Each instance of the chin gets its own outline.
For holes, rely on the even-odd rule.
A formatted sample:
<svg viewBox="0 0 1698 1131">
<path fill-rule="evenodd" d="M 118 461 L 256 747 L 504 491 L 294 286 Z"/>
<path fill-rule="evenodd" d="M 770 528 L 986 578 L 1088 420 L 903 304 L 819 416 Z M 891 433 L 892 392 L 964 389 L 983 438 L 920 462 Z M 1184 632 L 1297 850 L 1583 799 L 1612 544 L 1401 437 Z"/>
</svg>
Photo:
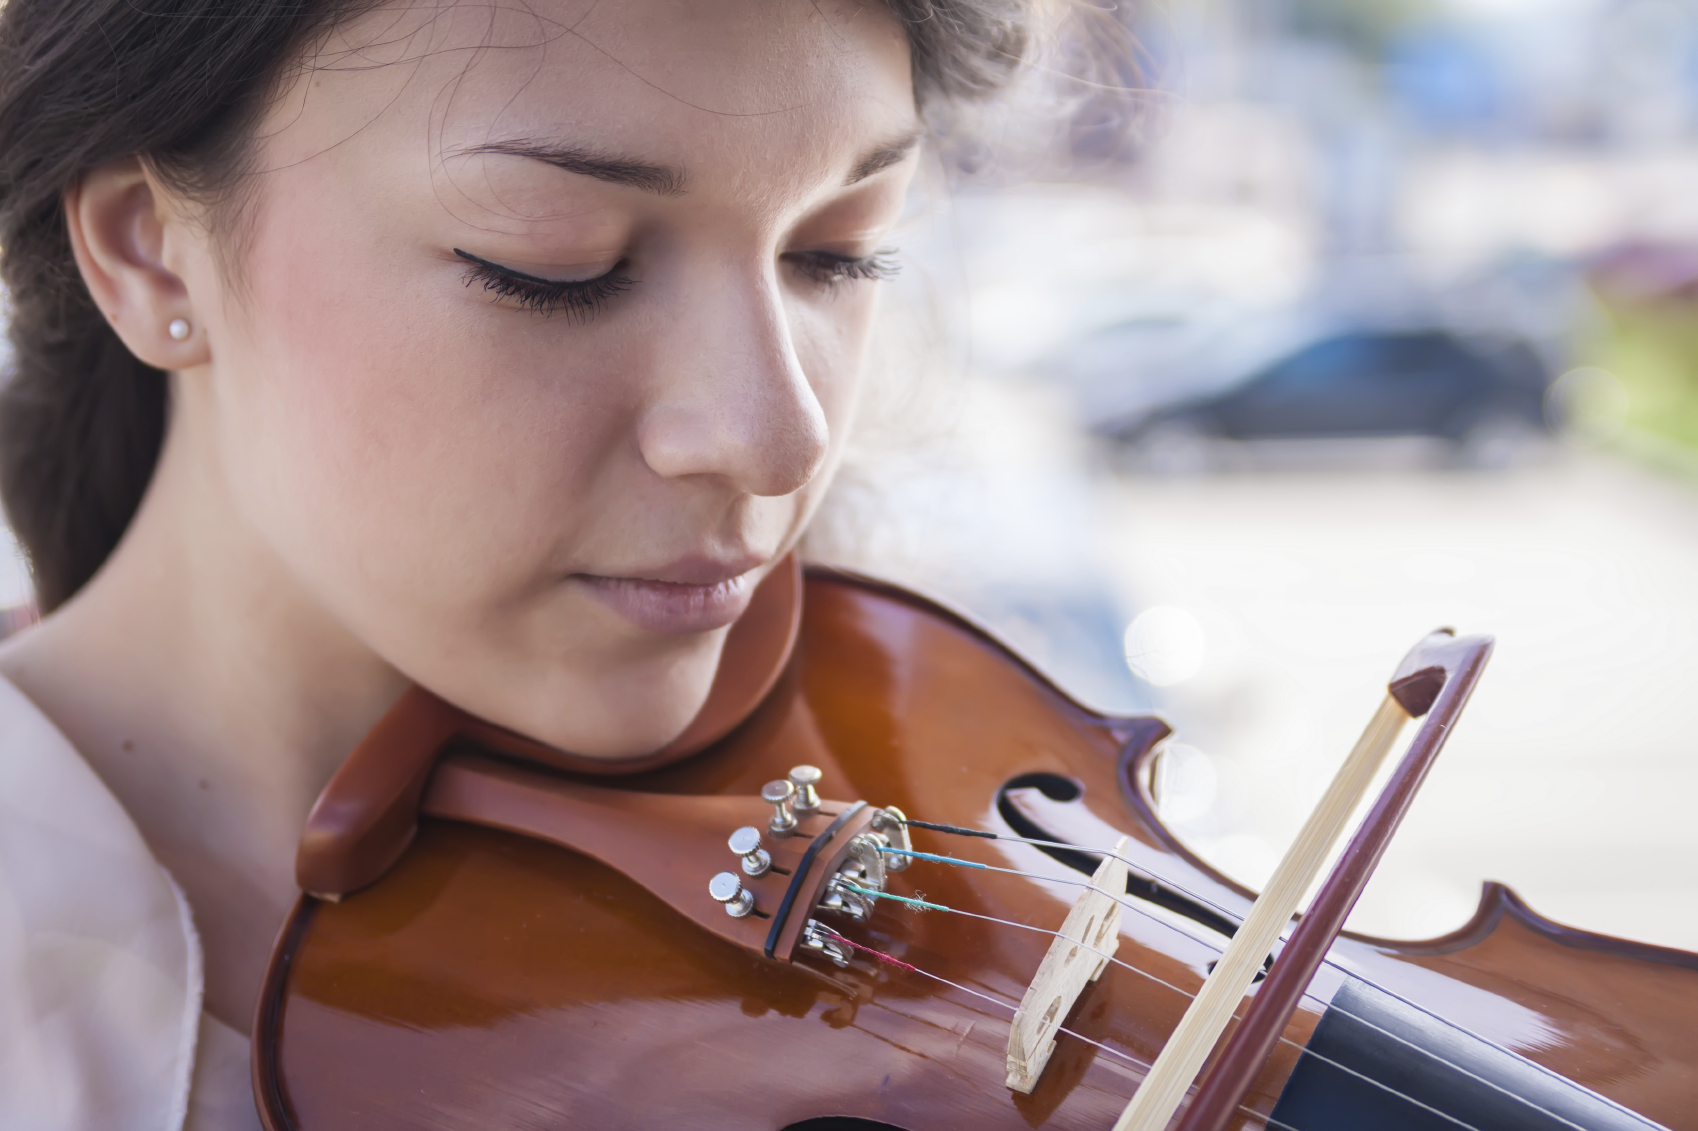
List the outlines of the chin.
<svg viewBox="0 0 1698 1131">
<path fill-rule="evenodd" d="M 662 749 L 686 729 L 706 701 L 717 666 L 720 650 L 717 646 L 660 664 L 608 665 L 588 680 L 576 671 L 518 688 L 501 688 L 493 698 L 488 714 L 468 705 L 472 713 L 557 749 L 588 758 L 611 761 L 641 757 Z"/>
<path fill-rule="evenodd" d="M 579 727 L 570 732 L 560 728 L 550 735 L 530 735 L 553 747 L 585 758 L 610 762 L 638 759 L 663 749 L 683 732 L 695 715 L 695 709 L 676 716 L 658 722 L 654 712 L 643 718 L 625 720 L 625 726 L 613 725 L 594 735 L 588 735 Z"/>
</svg>

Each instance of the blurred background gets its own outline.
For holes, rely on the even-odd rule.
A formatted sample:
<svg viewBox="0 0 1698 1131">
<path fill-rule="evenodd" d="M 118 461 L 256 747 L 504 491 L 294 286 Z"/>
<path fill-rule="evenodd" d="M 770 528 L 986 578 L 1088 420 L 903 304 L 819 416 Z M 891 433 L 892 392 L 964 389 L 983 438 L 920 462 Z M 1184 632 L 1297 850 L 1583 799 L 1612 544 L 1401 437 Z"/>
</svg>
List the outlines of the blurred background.
<svg viewBox="0 0 1698 1131">
<path fill-rule="evenodd" d="M 1495 634 L 1499 648 L 1477 694 L 1349 926 L 1389 938 L 1431 938 L 1467 921 L 1486 878 L 1507 882 L 1544 916 L 1589 929 L 1698 951 L 1698 743 L 1686 711 L 1698 679 L 1698 0 L 1169 0 L 1099 13 L 1126 37 L 1080 82 L 1077 46 L 1060 41 L 1017 97 L 941 153 L 915 193 L 855 451 L 807 547 L 814 557 L 909 583 L 980 619 L 1088 704 L 1117 712 L 1159 712 L 1177 728 L 1156 779 L 1164 819 L 1201 857 L 1251 887 L 1264 881 L 1375 707 L 1401 654 L 1436 626 Z M 0 607 L 29 600 L 27 569 L 0 544 Z"/>
<path fill-rule="evenodd" d="M 814 556 L 905 581 L 979 618 L 1091 705 L 1164 715 L 1178 730 L 1157 775 L 1163 816 L 1195 852 L 1247 885 L 1262 884 L 1371 713 L 1403 651 L 1440 624 L 1497 636 L 1499 649 L 1468 711 L 1350 924 L 1368 934 L 1423 939 L 1467 921 L 1486 878 L 1508 882 L 1542 915 L 1592 930 L 1698 950 L 1698 762 L 1686 708 L 1698 661 L 1698 0 L 1173 0 L 1114 15 L 1137 42 L 1120 63 L 1141 89 L 1131 106 L 1064 78 L 1065 62 L 1039 68 L 1029 96 L 979 126 L 980 146 L 951 149 L 916 195 L 859 447 L 809 547 Z"/>
</svg>

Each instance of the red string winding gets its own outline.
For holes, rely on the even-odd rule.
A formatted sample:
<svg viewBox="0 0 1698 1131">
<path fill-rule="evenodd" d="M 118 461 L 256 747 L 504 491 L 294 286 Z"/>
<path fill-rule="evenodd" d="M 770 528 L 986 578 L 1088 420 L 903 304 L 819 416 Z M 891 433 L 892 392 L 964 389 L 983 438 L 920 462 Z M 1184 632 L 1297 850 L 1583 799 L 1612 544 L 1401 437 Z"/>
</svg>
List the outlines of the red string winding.
<svg viewBox="0 0 1698 1131">
<path fill-rule="evenodd" d="M 826 933 L 835 940 L 843 943 L 876 959 L 904 970 L 916 973 L 925 973 L 916 967 L 901 961 L 889 955 L 854 941 L 827 928 Z"/>
</svg>

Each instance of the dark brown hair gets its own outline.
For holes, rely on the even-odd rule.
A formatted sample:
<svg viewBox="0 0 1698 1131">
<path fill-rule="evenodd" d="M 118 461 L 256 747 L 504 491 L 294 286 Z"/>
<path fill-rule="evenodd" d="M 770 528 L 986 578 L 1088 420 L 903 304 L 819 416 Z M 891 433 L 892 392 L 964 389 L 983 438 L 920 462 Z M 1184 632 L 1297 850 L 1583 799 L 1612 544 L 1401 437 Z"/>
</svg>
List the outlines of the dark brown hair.
<svg viewBox="0 0 1698 1131">
<path fill-rule="evenodd" d="M 156 466 L 168 417 L 165 375 L 131 356 L 94 304 L 73 261 L 63 207 L 64 194 L 92 169 L 129 157 L 143 156 L 166 181 L 193 199 L 215 203 L 233 187 L 250 154 L 253 129 L 289 64 L 300 59 L 341 20 L 375 6 L 374 0 L 6 0 L 0 12 L 0 277 L 9 295 L 11 357 L 0 398 L 0 502 L 29 559 L 42 612 L 64 603 L 100 568 L 127 529 Z M 1016 69 L 1026 49 L 1029 0 L 885 0 L 909 30 L 916 94 L 922 99 L 973 99 L 999 89 Z"/>
</svg>

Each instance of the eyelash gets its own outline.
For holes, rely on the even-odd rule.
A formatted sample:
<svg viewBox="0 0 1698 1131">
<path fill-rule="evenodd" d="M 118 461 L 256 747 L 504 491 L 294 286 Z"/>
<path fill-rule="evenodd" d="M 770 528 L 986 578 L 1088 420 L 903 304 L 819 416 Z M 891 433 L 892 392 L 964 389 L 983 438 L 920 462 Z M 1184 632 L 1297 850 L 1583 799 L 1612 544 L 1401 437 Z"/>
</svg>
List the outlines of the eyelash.
<svg viewBox="0 0 1698 1131">
<path fill-rule="evenodd" d="M 816 283 L 829 287 L 834 287 L 849 282 L 862 280 L 873 281 L 890 279 L 900 272 L 900 264 L 894 259 L 894 249 L 883 249 L 871 255 L 862 257 L 849 257 L 817 252 L 799 253 L 789 258 L 803 274 Z"/>
<path fill-rule="evenodd" d="M 583 322 L 594 316 L 609 301 L 632 286 L 636 280 L 619 273 L 620 263 L 601 276 L 587 280 L 553 281 L 529 276 L 455 248 L 454 253 L 470 264 L 464 276 L 464 285 L 480 284 L 485 292 L 515 300 L 520 307 L 547 316 L 562 313 L 575 322 Z"/>
<path fill-rule="evenodd" d="M 463 285 L 480 284 L 484 292 L 515 300 L 521 308 L 548 316 L 564 312 L 572 321 L 585 322 L 601 310 L 608 302 L 631 287 L 635 280 L 618 272 L 618 264 L 603 275 L 589 280 L 553 281 L 526 275 L 456 248 L 453 253 L 468 263 Z M 800 272 L 814 282 L 831 289 L 852 281 L 874 281 L 890 279 L 899 273 L 900 265 L 894 260 L 895 251 L 886 249 L 865 257 L 850 257 L 818 252 L 798 253 L 789 257 Z"/>
</svg>

